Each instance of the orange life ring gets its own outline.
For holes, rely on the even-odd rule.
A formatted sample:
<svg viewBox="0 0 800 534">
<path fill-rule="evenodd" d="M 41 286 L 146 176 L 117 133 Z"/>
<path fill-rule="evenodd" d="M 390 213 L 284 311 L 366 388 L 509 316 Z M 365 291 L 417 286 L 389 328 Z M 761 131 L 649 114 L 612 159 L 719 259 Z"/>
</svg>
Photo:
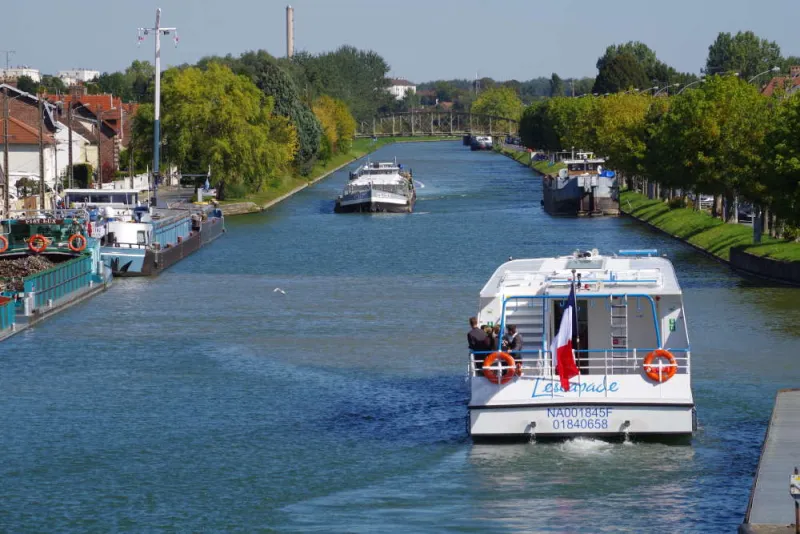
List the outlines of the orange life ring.
<svg viewBox="0 0 800 534">
<path fill-rule="evenodd" d="M 8 240 L 4 235 L 0 235 L 0 253 L 4 252 L 8 249 L 9 245 L 9 241 Z"/>
<path fill-rule="evenodd" d="M 493 352 L 484 361 L 482 365 L 483 375 L 491 382 L 497 384 L 504 384 L 512 380 L 517 373 L 517 368 L 515 360 L 510 354 L 503 352 Z M 491 366 L 500 358 L 505 364 L 506 369 L 502 370 L 499 375 Z"/>
<path fill-rule="evenodd" d="M 48 241 L 46 237 L 41 234 L 35 234 L 29 238 L 28 243 L 28 247 L 31 251 L 36 253 L 40 253 L 45 251 L 48 245 Z M 41 244 L 37 246 L 37 242 Z"/>
<path fill-rule="evenodd" d="M 68 243 L 69 249 L 75 252 L 81 252 L 86 248 L 87 244 L 87 240 L 83 235 L 79 234 L 74 234 L 68 238 Z M 80 243 L 79 245 L 73 244 L 76 240 Z"/>
<path fill-rule="evenodd" d="M 646 374 L 652 380 L 660 383 L 665 382 L 674 376 L 677 371 L 677 363 L 675 358 L 669 351 L 662 349 L 657 349 L 647 355 L 643 363 L 643 367 Z M 653 364 L 657 358 L 662 358 L 668 360 L 668 365 L 659 367 Z"/>
</svg>

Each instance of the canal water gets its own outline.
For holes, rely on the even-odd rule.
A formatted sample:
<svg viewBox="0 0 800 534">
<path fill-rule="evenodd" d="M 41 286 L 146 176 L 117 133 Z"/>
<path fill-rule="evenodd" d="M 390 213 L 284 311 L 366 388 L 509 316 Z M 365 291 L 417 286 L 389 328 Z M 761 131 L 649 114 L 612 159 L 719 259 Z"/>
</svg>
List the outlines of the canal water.
<svg viewBox="0 0 800 534">
<path fill-rule="evenodd" d="M 746 284 L 726 268 L 689 248 L 626 219 L 552 219 L 540 210 L 541 184 L 529 170 L 508 159 L 449 142 L 395 145 L 383 148 L 371 158 L 395 158 L 412 168 L 421 185 L 414 215 L 333 215 L 333 201 L 347 179 L 347 168 L 264 213 L 228 221 L 228 235 L 155 279 L 119 279 L 111 290 L 3 343 L 0 353 L 0 532 L 57 531 L 513 532 L 732 532 L 742 519 L 761 443 L 776 389 L 798 384 L 797 350 L 800 292 Z M 547 256 L 595 247 L 605 252 L 643 247 L 659 249 L 673 260 L 683 286 L 693 348 L 693 382 L 700 426 L 691 446 L 575 440 L 553 444 L 473 445 L 466 435 L 467 318 L 475 313 L 479 288 L 506 258 Z"/>
</svg>

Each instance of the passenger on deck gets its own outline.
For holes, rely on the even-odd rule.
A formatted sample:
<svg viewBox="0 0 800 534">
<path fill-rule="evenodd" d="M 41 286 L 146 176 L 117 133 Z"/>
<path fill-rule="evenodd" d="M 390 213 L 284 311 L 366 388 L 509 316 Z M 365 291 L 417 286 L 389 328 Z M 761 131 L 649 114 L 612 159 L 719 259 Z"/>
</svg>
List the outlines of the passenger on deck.
<svg viewBox="0 0 800 534">
<path fill-rule="evenodd" d="M 510 324 L 507 327 L 507 332 L 503 339 L 502 346 L 503 350 L 510 353 L 518 363 L 522 361 L 523 339 L 521 334 L 517 333 L 516 325 Z"/>
<path fill-rule="evenodd" d="M 492 349 L 489 338 L 483 330 L 478 327 L 478 321 L 476 317 L 470 317 L 469 322 L 471 329 L 467 334 L 469 350 L 473 353 L 480 353 L 475 355 L 476 364 L 476 368 L 479 369 L 482 367 L 482 361 L 487 357 L 486 353 Z"/>
</svg>

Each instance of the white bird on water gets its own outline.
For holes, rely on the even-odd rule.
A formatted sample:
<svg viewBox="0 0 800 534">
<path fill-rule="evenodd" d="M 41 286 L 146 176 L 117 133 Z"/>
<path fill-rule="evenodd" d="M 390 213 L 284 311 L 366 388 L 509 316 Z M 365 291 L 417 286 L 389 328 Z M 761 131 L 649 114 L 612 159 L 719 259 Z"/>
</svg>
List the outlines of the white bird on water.
<svg viewBox="0 0 800 534">
<path fill-rule="evenodd" d="M 273 293 L 278 292 L 284 295 L 286 294 L 286 292 L 280 288 L 277 287 L 272 291 L 275 292 Z"/>
</svg>

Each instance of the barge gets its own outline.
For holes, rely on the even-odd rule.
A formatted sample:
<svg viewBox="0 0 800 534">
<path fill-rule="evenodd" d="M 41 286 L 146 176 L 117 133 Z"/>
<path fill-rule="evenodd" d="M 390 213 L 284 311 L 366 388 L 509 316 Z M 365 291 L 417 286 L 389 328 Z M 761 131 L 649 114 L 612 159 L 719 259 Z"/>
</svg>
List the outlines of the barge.
<svg viewBox="0 0 800 534">
<path fill-rule="evenodd" d="M 470 436 L 477 441 L 498 438 L 536 439 L 584 436 L 625 439 L 628 435 L 688 440 L 696 429 L 695 408 L 691 387 L 691 354 L 681 290 L 671 262 L 652 251 L 621 251 L 616 255 L 601 255 L 595 250 L 561 257 L 513 260 L 499 266 L 480 292 L 478 322 L 489 327 L 496 325 L 519 336 L 508 350 L 498 338 L 486 351 L 471 349 L 469 363 L 470 402 L 468 423 Z"/>
<path fill-rule="evenodd" d="M 345 186 L 342 193 L 336 200 L 334 212 L 339 213 L 412 213 L 416 198 L 416 192 L 412 172 L 403 170 L 403 166 L 396 162 L 367 162 L 351 173 L 348 182 Z"/>
<path fill-rule="evenodd" d="M 217 238 L 225 231 L 223 211 L 212 205 L 193 205 L 180 209 L 162 209 L 145 205 L 139 201 L 139 192 L 134 190 L 101 191 L 95 190 L 65 190 L 68 205 L 90 209 L 94 215 L 93 222 L 98 222 L 92 227 L 91 236 L 100 240 L 100 252 L 102 260 L 112 271 L 115 276 L 149 276 L 158 274 Z"/>
<path fill-rule="evenodd" d="M 110 287 L 112 280 L 111 270 L 102 262 L 100 255 L 100 241 L 89 235 L 90 214 L 84 210 L 67 210 L 58 209 L 45 211 L 31 210 L 12 212 L 13 218 L 0 221 L 0 268 L 4 272 L 0 282 L 0 341 Z"/>
<path fill-rule="evenodd" d="M 543 176 L 543 196 L 542 205 L 547 213 L 554 216 L 619 216 L 619 194 L 616 174 L 612 171 L 602 169 L 605 161 L 588 153 L 579 153 L 578 157 L 564 160 L 565 168 L 560 170 L 556 176 L 547 175 Z"/>
</svg>

